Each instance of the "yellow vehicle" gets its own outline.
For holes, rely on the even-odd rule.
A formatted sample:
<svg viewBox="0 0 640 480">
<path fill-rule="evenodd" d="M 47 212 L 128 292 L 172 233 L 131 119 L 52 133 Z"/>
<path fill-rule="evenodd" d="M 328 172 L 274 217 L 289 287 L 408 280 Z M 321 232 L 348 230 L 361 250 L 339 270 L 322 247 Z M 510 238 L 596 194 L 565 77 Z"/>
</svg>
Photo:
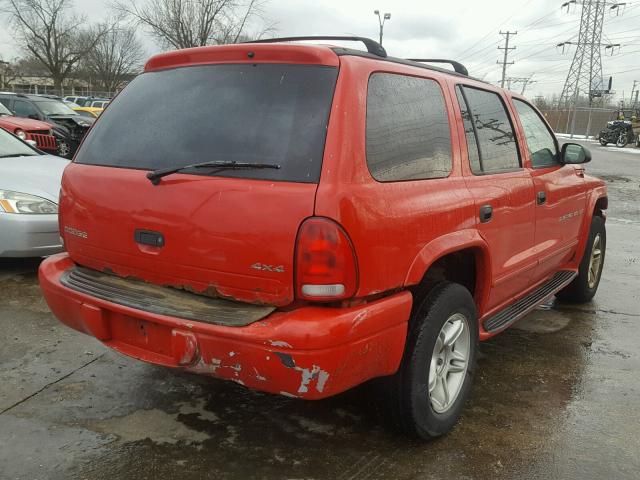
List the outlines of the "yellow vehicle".
<svg viewBox="0 0 640 480">
<path fill-rule="evenodd" d="M 76 106 L 71 108 L 77 112 L 81 115 L 86 116 L 90 116 L 96 118 L 101 114 L 104 109 L 105 108 L 87 107 Z"/>
</svg>

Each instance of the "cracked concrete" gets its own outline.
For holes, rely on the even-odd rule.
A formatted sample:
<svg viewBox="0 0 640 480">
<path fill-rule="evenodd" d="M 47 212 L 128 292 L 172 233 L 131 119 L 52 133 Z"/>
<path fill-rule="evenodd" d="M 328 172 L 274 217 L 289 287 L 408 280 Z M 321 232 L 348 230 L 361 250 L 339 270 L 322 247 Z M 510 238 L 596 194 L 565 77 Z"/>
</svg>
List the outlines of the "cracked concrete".
<svg viewBox="0 0 640 480">
<path fill-rule="evenodd" d="M 4 335 L 0 347 L 0 475 L 0 479 L 144 479 L 167 478 L 263 479 L 268 478 L 343 479 L 431 478 L 436 479 L 591 478 L 637 479 L 640 471 L 640 385 L 636 377 L 640 367 L 640 248 L 640 156 L 616 154 L 591 144 L 595 159 L 586 170 L 611 176 L 608 245 L 603 281 L 594 302 L 580 307 L 552 301 L 530 314 L 513 328 L 483 345 L 473 393 L 461 421 L 450 435 L 424 446 L 406 440 L 384 426 L 369 388 L 363 387 L 326 401 L 312 402 L 252 392 L 236 384 L 147 365 L 112 352 L 96 341 L 60 325 L 45 308 L 36 284 L 37 261 L 0 261 L 0 327 Z"/>
</svg>

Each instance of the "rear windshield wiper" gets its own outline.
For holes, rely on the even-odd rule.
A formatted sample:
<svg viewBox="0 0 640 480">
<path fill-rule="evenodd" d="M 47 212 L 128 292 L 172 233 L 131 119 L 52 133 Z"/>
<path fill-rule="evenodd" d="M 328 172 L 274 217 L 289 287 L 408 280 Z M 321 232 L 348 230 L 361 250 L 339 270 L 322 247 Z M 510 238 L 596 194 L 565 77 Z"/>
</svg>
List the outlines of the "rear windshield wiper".
<svg viewBox="0 0 640 480">
<path fill-rule="evenodd" d="M 195 168 L 209 168 L 207 167 L 226 169 L 278 169 L 282 168 L 279 164 L 255 163 L 228 161 L 211 161 L 181 166 L 155 170 L 150 172 L 146 175 L 153 185 L 158 185 L 161 178 L 186 169 Z"/>
</svg>

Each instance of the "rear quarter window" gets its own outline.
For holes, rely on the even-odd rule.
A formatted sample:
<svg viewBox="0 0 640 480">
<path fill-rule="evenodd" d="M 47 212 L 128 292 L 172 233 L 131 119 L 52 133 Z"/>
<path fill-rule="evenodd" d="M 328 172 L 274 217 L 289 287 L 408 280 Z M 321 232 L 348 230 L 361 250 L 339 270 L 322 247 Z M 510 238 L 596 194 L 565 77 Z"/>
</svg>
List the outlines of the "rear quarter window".
<svg viewBox="0 0 640 480">
<path fill-rule="evenodd" d="M 373 73 L 369 80 L 367 98 L 366 131 L 366 150 L 367 164 L 373 178 L 382 182 L 428 179 L 448 177 L 452 169 L 451 138 L 447 112 L 442 91 L 438 83 L 433 80 L 389 73 Z"/>
</svg>

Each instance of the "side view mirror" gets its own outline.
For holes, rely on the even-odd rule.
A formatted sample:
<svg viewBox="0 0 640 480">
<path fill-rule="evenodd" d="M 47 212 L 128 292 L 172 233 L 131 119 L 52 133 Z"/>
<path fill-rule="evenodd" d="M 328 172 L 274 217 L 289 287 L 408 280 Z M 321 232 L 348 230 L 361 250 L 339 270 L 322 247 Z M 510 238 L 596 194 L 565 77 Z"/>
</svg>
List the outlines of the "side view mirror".
<svg viewBox="0 0 640 480">
<path fill-rule="evenodd" d="M 566 143 L 562 145 L 561 152 L 561 159 L 564 164 L 581 164 L 590 162 L 592 157 L 590 151 L 586 148 L 579 144 L 571 143 Z"/>
<path fill-rule="evenodd" d="M 31 139 L 28 139 L 24 141 L 29 145 L 34 148 L 37 148 L 37 143 L 36 141 Z"/>
</svg>

